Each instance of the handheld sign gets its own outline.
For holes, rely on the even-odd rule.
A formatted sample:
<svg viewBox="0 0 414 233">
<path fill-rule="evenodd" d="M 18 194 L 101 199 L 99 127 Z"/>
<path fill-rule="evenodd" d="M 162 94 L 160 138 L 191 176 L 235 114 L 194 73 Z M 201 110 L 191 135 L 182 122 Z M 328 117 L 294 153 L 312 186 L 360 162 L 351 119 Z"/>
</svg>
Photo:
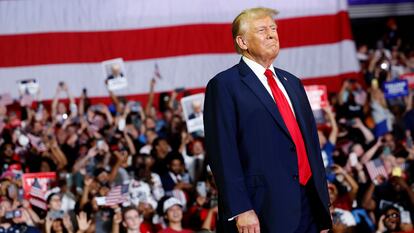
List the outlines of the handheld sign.
<svg viewBox="0 0 414 233">
<path fill-rule="evenodd" d="M 403 96 L 407 96 L 409 93 L 408 85 L 408 81 L 406 80 L 394 80 L 396 81 L 385 82 L 383 86 L 384 94 L 385 98 L 389 99 Z"/>
</svg>

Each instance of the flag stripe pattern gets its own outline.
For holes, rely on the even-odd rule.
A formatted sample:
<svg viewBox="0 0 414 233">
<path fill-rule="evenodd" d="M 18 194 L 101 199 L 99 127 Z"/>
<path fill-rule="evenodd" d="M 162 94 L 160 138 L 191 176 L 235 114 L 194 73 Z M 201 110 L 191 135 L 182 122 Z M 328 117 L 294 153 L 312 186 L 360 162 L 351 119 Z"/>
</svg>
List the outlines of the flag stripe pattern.
<svg viewBox="0 0 414 233">
<path fill-rule="evenodd" d="M 382 176 L 386 178 L 388 177 L 388 175 L 385 169 L 383 162 L 380 158 L 369 161 L 365 164 L 366 168 L 371 179 L 371 180 L 375 180 L 378 176 Z"/>
<path fill-rule="evenodd" d="M 128 195 L 129 185 L 127 184 L 125 185 L 121 185 L 113 187 L 109 192 L 105 198 L 106 205 L 109 206 L 110 206 L 122 203 L 126 201 L 127 201 Z"/>
<path fill-rule="evenodd" d="M 0 77 L 2 81 L 1 92 L 10 91 L 13 97 L 18 96 L 17 80 L 36 78 L 41 86 L 41 99 L 53 99 L 55 85 L 61 81 L 68 82 L 74 93 L 80 93 L 84 87 L 89 88 L 91 97 L 98 97 L 108 95 L 104 83 L 104 72 L 100 65 L 101 61 L 120 57 L 124 59 L 129 88 L 118 93 L 122 95 L 134 95 L 148 92 L 148 82 L 154 75 L 154 65 L 158 64 L 159 72 L 164 76 L 157 84 L 157 91 L 167 91 L 178 87 L 193 88 L 202 88 L 214 75 L 238 62 L 240 58 L 234 50 L 231 33 L 231 22 L 238 13 L 247 8 L 263 6 L 277 9 L 280 13 L 277 17 L 278 30 L 280 38 L 281 51 L 274 65 L 289 71 L 303 79 L 326 77 L 337 78 L 344 75 L 355 75 L 359 70 L 355 48 L 349 24 L 346 0 L 320 0 L 240 1 L 236 0 L 222 1 L 198 1 L 182 0 L 179 4 L 171 0 L 159 1 L 111 0 L 106 1 L 92 0 L 55 1 L 51 0 L 37 1 L 33 0 L 21 1 L 20 0 L 0 1 Z"/>
</svg>

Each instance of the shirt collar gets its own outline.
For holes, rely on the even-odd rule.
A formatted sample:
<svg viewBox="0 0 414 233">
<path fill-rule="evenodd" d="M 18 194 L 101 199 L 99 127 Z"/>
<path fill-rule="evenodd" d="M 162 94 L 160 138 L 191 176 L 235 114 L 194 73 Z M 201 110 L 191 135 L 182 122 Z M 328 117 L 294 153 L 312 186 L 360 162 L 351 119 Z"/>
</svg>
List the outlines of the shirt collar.
<svg viewBox="0 0 414 233">
<path fill-rule="evenodd" d="M 266 70 L 263 66 L 256 62 L 250 59 L 245 56 L 242 56 L 243 61 L 247 64 L 250 69 L 254 72 L 257 77 L 261 77 L 265 75 L 264 74 Z M 275 71 L 273 65 L 267 68 L 270 69 L 272 72 L 275 77 Z"/>
</svg>

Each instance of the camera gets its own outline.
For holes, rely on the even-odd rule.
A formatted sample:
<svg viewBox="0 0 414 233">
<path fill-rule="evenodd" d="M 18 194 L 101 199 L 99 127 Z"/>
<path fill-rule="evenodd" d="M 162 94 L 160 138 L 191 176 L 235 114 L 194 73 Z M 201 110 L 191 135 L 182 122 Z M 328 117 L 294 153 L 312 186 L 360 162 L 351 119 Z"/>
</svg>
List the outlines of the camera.
<svg viewBox="0 0 414 233">
<path fill-rule="evenodd" d="M 22 216 L 22 211 L 19 209 L 15 209 L 17 210 L 7 211 L 5 214 L 5 219 L 9 219 L 18 218 Z"/>
<path fill-rule="evenodd" d="M 51 211 L 49 215 L 49 216 L 52 220 L 61 219 L 63 218 L 64 214 L 65 213 L 61 210 L 59 211 Z"/>
</svg>

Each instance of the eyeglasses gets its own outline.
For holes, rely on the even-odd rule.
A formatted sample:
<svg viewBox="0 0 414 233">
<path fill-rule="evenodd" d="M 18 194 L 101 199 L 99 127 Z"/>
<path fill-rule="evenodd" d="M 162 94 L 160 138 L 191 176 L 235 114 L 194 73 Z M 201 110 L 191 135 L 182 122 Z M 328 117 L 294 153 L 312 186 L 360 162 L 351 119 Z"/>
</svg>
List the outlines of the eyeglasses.
<svg viewBox="0 0 414 233">
<path fill-rule="evenodd" d="M 389 214 L 384 217 L 388 218 L 400 218 L 400 214 L 396 213 L 391 213 L 393 214 Z"/>
</svg>

